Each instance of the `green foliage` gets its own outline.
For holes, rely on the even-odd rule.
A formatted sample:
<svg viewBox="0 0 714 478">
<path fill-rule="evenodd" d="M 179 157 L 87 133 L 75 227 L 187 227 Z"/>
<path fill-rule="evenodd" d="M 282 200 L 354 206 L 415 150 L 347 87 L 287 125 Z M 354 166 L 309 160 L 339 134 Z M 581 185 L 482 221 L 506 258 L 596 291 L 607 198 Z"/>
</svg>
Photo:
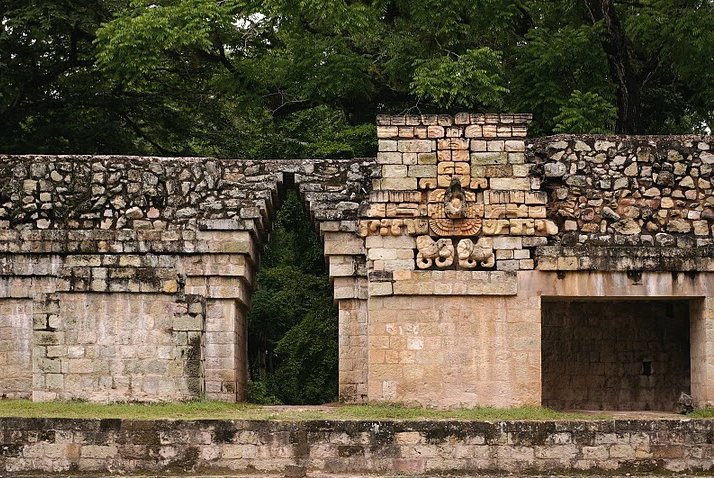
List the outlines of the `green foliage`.
<svg viewBox="0 0 714 478">
<path fill-rule="evenodd" d="M 502 71 L 500 54 L 488 48 L 471 49 L 462 55 L 450 55 L 424 60 L 415 60 L 414 65 L 414 74 L 410 89 L 417 97 L 429 100 L 441 108 L 450 108 L 456 106 L 471 110 L 487 107 L 500 108 L 503 102 L 503 96 L 509 90 L 502 86 Z"/>
<path fill-rule="evenodd" d="M 338 345 L 337 341 L 338 327 L 336 311 L 330 306 L 311 311 L 303 315 L 302 319 L 283 336 L 278 343 L 275 352 L 281 363 L 270 380 L 274 392 L 288 403 L 322 403 L 335 401 L 338 384 Z"/>
<path fill-rule="evenodd" d="M 596 93 L 590 92 L 583 93 L 579 90 L 574 90 L 565 104 L 560 109 L 560 113 L 553 119 L 557 123 L 554 129 L 554 133 L 585 133 L 590 134 L 603 133 L 612 133 L 617 116 L 617 108 Z"/>
<path fill-rule="evenodd" d="M 99 0 L 91 3 L 72 0 L 6 0 L 0 7 L 0 147 L 3 152 L 116 153 L 268 158 L 293 157 L 361 156 L 375 154 L 374 114 L 408 111 L 436 112 L 444 109 L 521 111 L 534 113 L 531 135 L 610 129 L 610 113 L 599 109 L 600 118 L 573 114 L 586 105 L 617 107 L 616 129 L 621 132 L 664 133 L 703 132 L 714 123 L 714 3 L 700 0 L 645 0 L 638 2 L 587 0 L 582 2 L 530 0 L 267 0 Z M 593 14 L 593 7 L 608 9 L 609 22 Z M 632 105 L 628 111 L 622 92 L 626 90 Z M 592 97 L 575 98 L 574 90 Z M 612 25 L 622 25 L 621 32 L 613 31 Z"/>
<path fill-rule="evenodd" d="M 264 253 L 248 320 L 248 336 L 252 399 L 259 403 L 281 402 L 288 404 L 323 403 L 336 400 L 337 391 L 337 314 L 332 301 L 332 288 L 325 271 L 321 245 L 294 191 L 289 191 L 279 212 L 268 248 Z"/>
<path fill-rule="evenodd" d="M 695 411 L 686 415 L 690 418 L 701 419 L 714 419 L 714 408 L 710 407 L 706 407 L 704 408 L 698 408 L 694 410 Z"/>
<path fill-rule="evenodd" d="M 265 405 L 281 405 L 282 403 L 280 400 L 269 392 L 265 380 L 252 380 L 248 382 L 248 388 L 247 399 L 249 403 Z"/>
</svg>

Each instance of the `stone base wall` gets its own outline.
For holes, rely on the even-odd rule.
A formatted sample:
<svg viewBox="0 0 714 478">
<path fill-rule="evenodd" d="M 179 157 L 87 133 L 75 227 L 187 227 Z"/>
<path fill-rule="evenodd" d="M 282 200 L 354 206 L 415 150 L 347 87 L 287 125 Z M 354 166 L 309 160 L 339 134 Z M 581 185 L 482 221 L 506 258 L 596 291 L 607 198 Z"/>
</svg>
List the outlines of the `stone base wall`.
<svg viewBox="0 0 714 478">
<path fill-rule="evenodd" d="M 542 330 L 543 406 L 559 409 L 616 410 L 671 410 L 682 392 L 690 394 L 689 303 L 682 301 L 642 301 L 545 301 L 542 307 Z"/>
<path fill-rule="evenodd" d="M 611 473 L 707 472 L 714 468 L 714 420 L 635 420 L 552 422 L 382 421 L 309 421 L 305 422 L 235 421 L 202 421 L 198 422 L 0 418 L 0 473 L 15 475 L 28 472 L 46 474 L 65 472 L 122 474 L 127 473 L 243 473 L 288 476 L 358 474 L 388 475 L 401 474 L 477 474 L 485 472 L 537 473 L 568 473 L 581 471 Z"/>
</svg>

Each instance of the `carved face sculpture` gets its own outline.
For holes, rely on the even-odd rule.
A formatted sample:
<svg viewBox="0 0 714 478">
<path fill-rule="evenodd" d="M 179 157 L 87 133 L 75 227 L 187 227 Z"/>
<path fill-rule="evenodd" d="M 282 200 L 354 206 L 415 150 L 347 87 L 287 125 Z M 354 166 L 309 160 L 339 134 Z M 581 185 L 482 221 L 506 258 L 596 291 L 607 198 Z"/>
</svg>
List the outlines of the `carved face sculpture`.
<svg viewBox="0 0 714 478">
<path fill-rule="evenodd" d="M 463 218 L 465 216 L 466 200 L 464 192 L 459 179 L 455 177 L 451 181 L 451 183 L 444 197 L 444 203 L 446 216 L 451 219 Z"/>
</svg>

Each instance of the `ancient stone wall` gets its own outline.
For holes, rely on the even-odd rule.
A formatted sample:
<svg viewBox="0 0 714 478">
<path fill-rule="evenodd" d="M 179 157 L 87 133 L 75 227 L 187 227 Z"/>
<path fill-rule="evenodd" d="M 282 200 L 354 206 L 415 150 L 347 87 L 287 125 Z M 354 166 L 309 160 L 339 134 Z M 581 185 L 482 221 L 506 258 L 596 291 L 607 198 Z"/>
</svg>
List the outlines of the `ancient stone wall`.
<svg viewBox="0 0 714 478">
<path fill-rule="evenodd" d="M 393 475 L 397 473 L 413 475 L 478 475 L 486 472 L 549 473 L 599 472 L 603 474 L 711 472 L 714 461 L 714 446 L 711 442 L 714 424 L 711 420 L 621 420 L 540 422 L 420 421 L 316 421 L 300 422 L 278 421 L 139 421 L 117 420 L 25 419 L 0 418 L 0 474 L 68 472 L 121 474 L 130 473 L 259 474 L 263 476 L 296 476 Z"/>
<path fill-rule="evenodd" d="M 245 323 L 255 276 L 282 188 L 296 186 L 322 237 L 339 312 L 340 396 L 345 401 L 386 400 L 445 406 L 542 404 L 543 301 L 655 297 L 686 302 L 689 308 L 690 388 L 698 404 L 714 403 L 714 263 L 712 183 L 713 137 L 633 137 L 567 136 L 527 139 L 528 114 L 463 114 L 377 117 L 378 155 L 371 159 L 267 161 L 97 156 L 0 156 L 0 327 L 4 331 L 0 360 L 12 371 L 1 383 L 0 395 L 113 400 L 196 398 L 243 400 L 247 381 Z M 148 345 L 166 350 L 161 360 L 140 358 Z M 81 330 L 102 330 L 86 344 Z M 143 385 L 163 376 L 159 391 Z M 81 383 L 94 384 L 90 394 Z"/>
<path fill-rule="evenodd" d="M 79 398 L 95 401 L 110 401 L 120 397 L 134 401 L 179 400 L 203 395 L 202 358 L 202 341 L 204 318 L 204 304 L 200 297 L 186 297 L 178 300 L 170 295 L 117 293 L 113 294 L 92 294 L 71 293 L 46 295 L 42 312 L 36 303 L 33 316 L 34 339 L 33 344 L 34 373 L 33 388 L 36 399 L 42 399 L 42 393 L 50 394 L 48 398 L 67 399 Z"/>
<path fill-rule="evenodd" d="M 0 398 L 27 398 L 31 397 L 32 381 L 32 350 L 31 346 L 32 330 L 32 303 L 27 300 L 5 299 L 0 299 L 0 368 L 2 372 L 0 376 Z"/>
<path fill-rule="evenodd" d="M 296 185 L 324 240 L 339 304 L 360 321 L 358 300 L 367 298 L 359 284 L 365 274 L 361 241 L 354 236 L 358 209 L 372 173 L 369 160 L 264 161 L 218 160 L 207 158 L 152 158 L 97 156 L 2 156 L 0 162 L 0 326 L 3 332 L 0 360 L 5 365 L 0 393 L 8 397 L 31 396 L 36 400 L 76 398 L 94 400 L 172 400 L 202 397 L 234 401 L 244 398 L 247 378 L 245 320 L 259 255 L 267 241 L 271 220 L 279 201 L 281 188 Z M 365 353 L 359 348 L 365 331 L 346 323 L 344 336 L 355 345 L 345 354 L 345 392 L 357 397 L 366 395 L 359 370 L 364 370 Z"/>
<path fill-rule="evenodd" d="M 542 348 L 549 344 L 542 328 L 542 298 L 641 297 L 661 295 L 655 289 L 642 291 L 635 285 L 656 281 L 673 295 L 687 301 L 710 295 L 710 287 L 678 287 L 678 276 L 643 276 L 647 271 L 698 272 L 707 284 L 712 265 L 712 231 L 711 138 L 679 137 L 559 137 L 525 139 L 529 115 L 462 114 L 454 116 L 378 117 L 380 178 L 374 180 L 368 209 L 362 209 L 359 234 L 365 238 L 369 287 L 369 398 L 443 406 L 542 404 L 541 383 L 544 378 Z M 663 407 L 672 394 L 691 391 L 680 374 L 660 368 L 653 379 L 673 386 L 649 406 Z M 629 389 L 618 400 L 608 400 L 597 405 L 633 408 L 648 406 Z M 714 398 L 701 387 L 711 376 L 693 379 L 695 395 L 704 403 Z M 694 332 L 710 320 L 709 313 L 698 309 L 692 319 Z M 587 387 L 580 387 L 566 406 L 587 403 Z M 618 359 L 613 367 L 619 370 L 614 380 L 624 380 L 629 363 Z M 622 271 L 628 279 L 617 288 L 609 281 Z M 696 360 L 713 363 L 703 345 Z M 606 313 L 593 318 L 601 327 L 609 327 Z M 564 365 L 548 355 L 547 371 Z M 575 335 L 583 330 L 571 323 L 562 333 Z M 587 381 L 587 370 L 579 369 L 572 380 Z M 592 274 L 583 282 L 575 271 Z M 692 376 L 704 370 L 694 364 Z"/>
<path fill-rule="evenodd" d="M 541 189 L 549 195 L 547 215 L 559 226 L 559 235 L 554 242 L 537 250 L 540 270 L 634 270 L 713 271 L 714 192 L 711 181 L 714 164 L 714 142 L 711 137 L 640 137 L 557 136 L 531 141 L 528 151 L 529 162 L 536 163 L 531 173 L 542 181 Z M 607 251 L 619 251 L 618 257 Z"/>
</svg>

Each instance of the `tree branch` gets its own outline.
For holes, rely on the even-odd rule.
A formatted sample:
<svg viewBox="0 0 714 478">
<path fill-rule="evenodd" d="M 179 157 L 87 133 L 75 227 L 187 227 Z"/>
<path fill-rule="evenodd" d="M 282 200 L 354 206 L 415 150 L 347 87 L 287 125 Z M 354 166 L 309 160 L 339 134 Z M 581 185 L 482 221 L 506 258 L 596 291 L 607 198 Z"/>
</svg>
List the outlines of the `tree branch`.
<svg viewBox="0 0 714 478">
<path fill-rule="evenodd" d="M 181 154 L 177 152 L 166 149 L 155 141 L 134 122 L 126 113 L 120 112 L 119 115 L 129 126 L 135 133 L 145 140 L 154 147 L 162 154 L 170 156 L 180 156 Z"/>
</svg>

